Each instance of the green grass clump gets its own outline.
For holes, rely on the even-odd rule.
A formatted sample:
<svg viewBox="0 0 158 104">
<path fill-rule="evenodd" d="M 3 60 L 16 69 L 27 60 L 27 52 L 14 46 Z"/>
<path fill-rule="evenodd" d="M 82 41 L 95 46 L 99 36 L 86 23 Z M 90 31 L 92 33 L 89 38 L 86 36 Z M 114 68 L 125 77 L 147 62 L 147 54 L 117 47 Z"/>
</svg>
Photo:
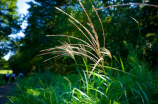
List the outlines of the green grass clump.
<svg viewBox="0 0 158 104">
<path fill-rule="evenodd" d="M 47 70 L 43 73 L 36 73 L 30 77 L 29 78 L 25 78 L 17 85 L 17 89 L 11 94 L 13 95 L 9 97 L 11 103 L 14 104 L 64 104 L 62 103 L 71 104 L 83 103 L 88 104 L 106 104 L 104 103 L 111 104 L 146 104 L 157 103 L 156 98 L 157 100 L 157 92 L 156 87 L 157 89 L 158 84 L 155 78 L 158 78 L 155 74 L 151 73 L 148 69 L 147 64 L 138 64 L 141 63 L 136 55 L 129 54 L 129 57 L 127 62 L 125 62 L 129 64 L 124 65 L 121 62 L 121 58 L 117 61 L 121 64 L 117 64 L 117 66 L 111 67 L 107 66 L 103 66 L 107 69 L 111 69 L 106 74 L 100 69 L 96 67 L 95 71 L 91 73 L 88 69 L 85 68 L 89 68 L 94 66 L 90 66 L 85 63 L 82 65 L 78 65 L 79 67 L 84 66 L 82 70 L 77 69 L 79 74 L 69 73 L 68 75 L 64 75 L 54 74 L 49 70 Z M 114 71 L 114 75 L 108 74 L 110 71 Z M 88 77 L 90 73 L 92 74 L 90 78 L 88 78 Z M 137 63 L 132 62 L 137 60 Z M 117 67 L 122 67 L 118 70 Z M 132 69 L 128 72 L 125 70 L 127 70 Z M 131 57 L 135 58 L 131 60 Z M 145 77 L 148 76 L 148 78 Z"/>
</svg>

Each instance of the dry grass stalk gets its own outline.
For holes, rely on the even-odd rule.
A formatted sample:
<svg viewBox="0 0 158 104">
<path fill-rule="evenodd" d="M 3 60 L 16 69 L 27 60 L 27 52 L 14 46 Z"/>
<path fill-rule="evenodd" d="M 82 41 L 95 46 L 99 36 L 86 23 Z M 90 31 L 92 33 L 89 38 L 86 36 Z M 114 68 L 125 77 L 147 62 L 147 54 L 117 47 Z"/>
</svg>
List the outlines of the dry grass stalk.
<svg viewBox="0 0 158 104">
<path fill-rule="evenodd" d="M 97 65 L 98 65 L 101 60 L 105 60 L 102 58 L 100 58 L 95 64 L 93 68 L 88 77 L 90 78 L 90 77 L 92 73 L 95 69 Z"/>
<path fill-rule="evenodd" d="M 100 47 L 97 33 L 91 20 L 85 9 L 80 1 L 79 2 L 82 8 L 87 16 L 90 26 L 93 32 L 95 37 L 96 43 L 98 49 L 98 53 L 100 53 L 99 48 L 100 50 Z"/>
<path fill-rule="evenodd" d="M 92 47 L 96 47 L 94 45 L 86 35 L 74 22 L 69 19 L 70 22 L 75 26 L 76 26 L 76 27 L 87 39 L 91 44 L 92 45 L 94 46 Z"/>
<path fill-rule="evenodd" d="M 105 35 L 103 26 L 100 18 L 94 6 L 92 5 L 93 8 L 98 18 L 102 28 L 103 35 L 104 43 L 103 47 L 105 47 Z"/>
<path fill-rule="evenodd" d="M 90 77 L 92 73 L 99 64 L 100 67 L 101 65 L 103 70 L 105 73 L 104 66 L 104 56 L 108 56 L 108 57 L 112 58 L 111 54 L 109 50 L 105 48 L 105 43 L 103 48 L 100 47 L 100 45 L 97 33 L 91 20 L 89 16 L 81 2 L 79 0 L 79 2 L 87 17 L 91 28 L 93 32 L 93 34 L 91 34 L 91 32 L 77 20 L 73 17 L 62 10 L 56 7 L 55 8 L 60 11 L 67 15 L 72 19 L 71 21 L 69 18 L 69 21 L 83 34 L 88 41 L 87 43 L 85 40 L 75 37 L 67 35 L 46 35 L 49 36 L 62 36 L 78 40 L 79 41 L 83 43 L 81 44 L 74 44 L 63 42 L 60 43 L 63 45 L 57 47 L 43 50 L 40 51 L 43 52 L 47 52 L 43 54 L 39 54 L 42 55 L 49 54 L 48 50 L 49 51 L 53 51 L 51 52 L 57 56 L 55 56 L 44 61 L 47 61 L 53 58 L 58 57 L 70 56 L 71 57 L 75 60 L 75 55 L 76 55 L 87 58 L 93 61 L 95 64 L 89 76 Z M 102 28 L 103 33 L 104 41 L 105 42 L 105 36 L 103 26 L 100 18 L 96 10 L 93 5 L 93 8 L 98 18 Z M 72 20 L 74 20 L 77 23 L 86 31 L 90 38 L 88 38 L 88 37 Z"/>
<path fill-rule="evenodd" d="M 96 9 L 97 11 L 100 10 L 112 7 L 127 6 L 132 5 L 147 6 L 154 7 L 158 8 L 158 5 L 149 4 L 139 3 L 129 3 L 125 4 L 120 4 L 108 6 Z"/>
<path fill-rule="evenodd" d="M 73 17 L 62 10 L 60 8 L 56 7 L 55 6 L 56 9 L 62 12 L 67 15 L 71 18 L 77 23 L 85 29 L 85 30 L 89 35 L 90 36 L 94 46 L 96 45 L 96 43 L 95 45 L 96 41 L 93 36 L 88 29 L 77 20 Z"/>
</svg>

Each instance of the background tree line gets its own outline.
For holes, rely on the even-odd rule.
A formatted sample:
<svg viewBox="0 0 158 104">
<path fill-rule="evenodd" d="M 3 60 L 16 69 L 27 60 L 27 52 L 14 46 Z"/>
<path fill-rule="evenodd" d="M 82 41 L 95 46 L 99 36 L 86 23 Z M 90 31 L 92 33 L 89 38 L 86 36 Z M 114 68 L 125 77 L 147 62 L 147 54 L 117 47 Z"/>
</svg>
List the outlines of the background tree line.
<svg viewBox="0 0 158 104">
<path fill-rule="evenodd" d="M 60 8 L 81 22 L 86 27 L 90 28 L 87 23 L 87 19 L 85 14 L 77 1 L 71 0 L 35 0 L 27 3 L 30 7 L 28 10 L 28 14 L 24 18 L 28 24 L 24 31 L 25 37 L 21 39 L 20 44 L 16 45 L 17 47 L 16 54 L 11 57 L 9 61 L 10 68 L 18 72 L 23 69 L 29 72 L 34 68 L 39 69 L 45 69 L 51 66 L 52 70 L 57 71 L 55 70 L 62 69 L 67 69 L 74 62 L 70 58 L 66 57 L 59 59 L 53 59 L 44 63 L 43 61 L 54 56 L 52 55 L 37 56 L 40 54 L 40 50 L 51 48 L 60 45 L 62 40 L 69 42 L 75 43 L 77 41 L 75 40 L 62 37 L 48 37 L 45 35 L 58 34 L 64 34 L 78 37 L 83 39 L 83 38 L 79 30 L 71 23 L 68 20 L 69 17 L 54 8 L 55 6 Z M 128 52 L 127 47 L 131 44 L 137 49 L 139 53 L 147 59 L 151 64 L 151 69 L 156 65 L 158 57 L 157 53 L 158 51 L 157 41 L 158 35 L 158 8 L 147 6 L 143 5 L 131 5 L 125 6 L 111 7 L 100 10 L 97 11 L 103 23 L 105 34 L 106 40 L 105 38 L 105 47 L 111 51 L 112 55 L 116 55 L 118 51 L 124 60 L 126 60 Z M 104 44 L 101 27 L 92 7 L 93 4 L 95 8 L 100 8 L 109 6 L 114 5 L 131 3 L 142 3 L 142 0 L 81 0 L 87 12 L 95 25 L 96 30 L 99 35 L 99 40 L 101 40 L 101 46 L 103 46 Z M 146 4 L 151 4 L 158 5 L 158 0 L 151 0 Z M 19 26 L 20 22 L 15 22 L 14 20 L 16 31 L 20 29 Z M 6 30 L 5 36 L 8 37 L 8 34 L 11 34 L 11 32 L 7 32 L 8 29 L 3 27 L 5 33 Z M 16 21 L 19 20 L 18 17 L 14 16 Z M 1 41 L 8 39 L 6 38 L 1 38 Z M 67 63 L 66 65 L 63 63 Z M 11 22 L 7 21 L 12 24 Z M 18 14 L 17 13 L 12 14 Z"/>
<path fill-rule="evenodd" d="M 15 39 L 10 37 L 9 35 L 18 33 L 21 29 L 20 24 L 21 26 L 22 20 L 21 21 L 20 17 L 17 11 L 17 5 L 16 7 L 17 0 L 0 0 L 0 69 L 2 68 L 6 68 L 7 66 L 7 61 L 2 57 L 4 56 L 10 51 L 11 51 L 15 52 L 17 48 L 17 44 L 19 39 Z"/>
</svg>

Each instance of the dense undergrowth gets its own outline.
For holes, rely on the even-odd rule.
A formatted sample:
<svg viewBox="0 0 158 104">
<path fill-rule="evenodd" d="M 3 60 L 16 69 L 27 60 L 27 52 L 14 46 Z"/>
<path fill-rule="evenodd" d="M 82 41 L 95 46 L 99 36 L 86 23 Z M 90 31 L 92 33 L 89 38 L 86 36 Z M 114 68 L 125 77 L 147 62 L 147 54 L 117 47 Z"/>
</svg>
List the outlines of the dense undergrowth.
<svg viewBox="0 0 158 104">
<path fill-rule="evenodd" d="M 134 104 L 154 104 L 158 103 L 157 99 L 157 92 L 158 84 L 157 80 L 158 76 L 157 77 L 157 72 L 153 72 L 149 71 L 149 64 L 144 61 L 139 59 L 135 51 L 132 51 L 128 56 L 126 63 L 127 64 L 123 64 L 122 60 L 118 58 L 115 59 L 113 67 L 104 66 L 107 71 L 105 75 L 101 70 L 97 68 L 92 74 L 91 78 L 87 78 L 91 71 L 85 70 L 91 67 L 84 63 L 85 68 L 81 70 L 73 68 L 74 70 L 78 70 L 78 74 L 70 73 L 66 75 L 53 74 L 49 69 L 42 73 L 36 73 L 30 77 L 22 80 L 17 86 L 18 87 L 12 94 L 9 98 L 12 104 L 18 104 L 69 104 L 67 103 L 74 104 L 82 103 L 91 104 Z M 77 65 L 80 66 L 82 65 Z"/>
</svg>

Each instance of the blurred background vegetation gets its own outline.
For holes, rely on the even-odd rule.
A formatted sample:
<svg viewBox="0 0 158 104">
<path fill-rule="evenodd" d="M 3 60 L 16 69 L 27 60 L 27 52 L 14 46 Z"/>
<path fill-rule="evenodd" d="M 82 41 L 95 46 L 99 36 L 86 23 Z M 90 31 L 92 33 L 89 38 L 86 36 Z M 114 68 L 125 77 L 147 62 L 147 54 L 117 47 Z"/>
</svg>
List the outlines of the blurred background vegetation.
<svg viewBox="0 0 158 104">
<path fill-rule="evenodd" d="M 8 1 L 2 0 L 0 2 L 0 24 L 0 42 L 0 58 L 1 60 L 0 67 L 5 67 L 3 56 L 10 51 L 14 52 L 15 54 L 11 56 L 9 60 L 7 61 L 9 69 L 11 69 L 18 73 L 22 70 L 26 70 L 26 72 L 30 72 L 35 69 L 45 70 L 49 66 L 54 71 L 62 69 L 66 70 L 67 69 L 71 70 L 71 65 L 73 64 L 73 60 L 69 57 L 65 57 L 60 59 L 55 58 L 49 61 L 43 63 L 44 60 L 54 56 L 51 54 L 43 56 L 38 56 L 41 50 L 50 48 L 61 45 L 60 41 L 69 41 L 69 39 L 64 37 L 48 37 L 45 35 L 59 34 L 57 35 L 63 34 L 68 35 L 75 36 L 79 38 L 84 39 L 79 30 L 68 21 L 69 17 L 54 8 L 55 6 L 60 8 L 81 22 L 84 26 L 88 27 L 87 20 L 86 16 L 78 2 L 73 0 L 35 0 L 26 3 L 31 6 L 28 10 L 28 14 L 21 19 L 16 10 L 17 10 L 16 4 L 17 0 Z M 132 3 L 146 3 L 141 5 L 129 5 L 125 6 L 111 7 L 100 10 L 97 11 L 103 23 L 105 34 L 105 47 L 111 51 L 112 55 L 116 55 L 119 51 L 123 60 L 126 60 L 129 52 L 126 47 L 130 44 L 137 50 L 140 56 L 143 55 L 150 64 L 150 70 L 157 67 L 158 51 L 157 41 L 158 35 L 158 8 L 150 6 L 145 6 L 145 4 L 149 4 L 158 5 L 158 0 L 150 0 L 148 3 L 143 0 L 81 0 L 92 20 L 95 25 L 96 30 L 99 36 L 99 40 L 101 41 L 101 46 L 103 46 L 102 31 L 99 22 L 95 13 L 92 8 L 93 4 L 95 8 L 99 8 L 106 7 L 112 5 Z M 23 20 L 26 20 L 28 25 L 24 31 L 25 37 L 20 39 L 11 39 L 8 35 L 16 33 L 21 29 L 20 26 Z M 71 39 L 72 44 L 77 41 Z M 142 37 L 140 39 L 139 33 Z"/>
</svg>

